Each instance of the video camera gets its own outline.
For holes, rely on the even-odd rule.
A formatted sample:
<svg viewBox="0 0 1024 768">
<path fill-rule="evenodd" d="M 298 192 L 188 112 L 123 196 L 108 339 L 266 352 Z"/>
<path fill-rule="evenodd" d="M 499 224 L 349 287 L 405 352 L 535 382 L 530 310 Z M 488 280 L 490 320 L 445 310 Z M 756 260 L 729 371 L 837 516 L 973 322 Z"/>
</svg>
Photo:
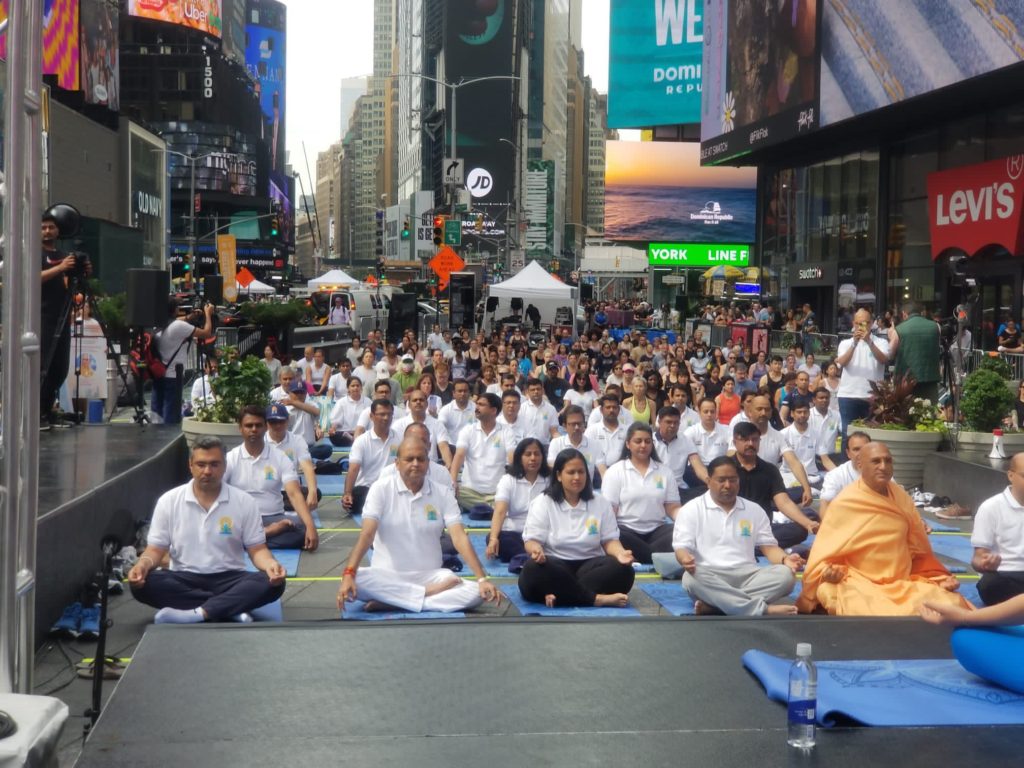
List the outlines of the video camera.
<svg viewBox="0 0 1024 768">
<path fill-rule="evenodd" d="M 63 203 L 58 203 L 46 210 L 43 216 L 44 219 L 52 219 L 56 225 L 60 239 L 67 240 L 76 238 L 81 230 L 81 214 L 74 206 Z M 75 259 L 75 266 L 70 276 L 74 279 L 85 280 L 91 273 L 91 261 L 89 255 L 78 249 L 66 252 Z M 80 247 L 81 241 L 75 241 L 75 245 Z"/>
</svg>

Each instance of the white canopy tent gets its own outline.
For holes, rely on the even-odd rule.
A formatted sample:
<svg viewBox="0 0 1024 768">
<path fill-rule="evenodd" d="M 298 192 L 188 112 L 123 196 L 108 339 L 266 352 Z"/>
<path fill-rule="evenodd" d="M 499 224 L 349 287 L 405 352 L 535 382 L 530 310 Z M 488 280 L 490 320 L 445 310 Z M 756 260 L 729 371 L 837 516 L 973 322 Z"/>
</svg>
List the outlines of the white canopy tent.
<svg viewBox="0 0 1024 768">
<path fill-rule="evenodd" d="M 545 324 L 555 324 L 557 311 L 562 308 L 567 309 L 573 329 L 573 336 L 576 335 L 575 320 L 577 301 L 577 291 L 549 274 L 538 262 L 532 261 L 508 280 L 489 286 L 489 297 L 498 299 L 498 305 L 494 312 L 485 311 L 485 325 L 489 326 L 492 313 L 496 320 L 513 314 L 512 303 L 513 299 L 522 299 L 522 307 L 516 314 L 523 314 L 525 322 L 525 310 L 531 303 L 540 311 L 541 322 Z"/>
<path fill-rule="evenodd" d="M 276 293 L 275 288 L 258 280 L 253 280 L 248 286 L 244 287 L 236 281 L 236 285 L 239 295 L 243 295 L 247 294 L 254 295 L 268 295 Z"/>
<path fill-rule="evenodd" d="M 342 285 L 349 285 L 353 286 L 358 285 L 360 281 L 352 277 L 341 269 L 334 269 L 318 277 L 308 281 L 307 286 L 312 292 L 324 287 Z"/>
</svg>

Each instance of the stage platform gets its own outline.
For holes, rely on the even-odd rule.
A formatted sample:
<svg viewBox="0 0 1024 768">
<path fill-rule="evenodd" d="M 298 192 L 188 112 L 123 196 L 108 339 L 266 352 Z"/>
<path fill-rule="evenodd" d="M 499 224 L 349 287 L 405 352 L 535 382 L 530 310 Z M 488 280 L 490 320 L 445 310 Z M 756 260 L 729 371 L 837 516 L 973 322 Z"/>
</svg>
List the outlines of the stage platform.
<svg viewBox="0 0 1024 768">
<path fill-rule="evenodd" d="M 150 627 L 82 752 L 81 768 L 151 765 L 238 766 L 274 764 L 400 766 L 608 766 L 847 766 L 928 765 L 985 766 L 1015 764 L 1024 728 L 837 728 L 820 732 L 817 748 L 804 754 L 786 746 L 786 708 L 768 700 L 757 681 L 741 667 L 740 654 L 752 648 L 792 657 L 797 641 L 813 642 L 815 659 L 949 658 L 949 632 L 914 619 L 761 618 L 582 620 L 545 619 L 469 620 L 374 623 L 319 622 L 263 626 Z"/>
<path fill-rule="evenodd" d="M 940 496 L 946 496 L 974 512 L 983 501 L 1002 492 L 1008 485 L 1006 472 L 1009 467 L 1009 459 L 988 459 L 986 453 L 960 450 L 956 455 L 951 452 L 937 452 L 926 457 L 924 463 L 924 489 Z"/>
</svg>

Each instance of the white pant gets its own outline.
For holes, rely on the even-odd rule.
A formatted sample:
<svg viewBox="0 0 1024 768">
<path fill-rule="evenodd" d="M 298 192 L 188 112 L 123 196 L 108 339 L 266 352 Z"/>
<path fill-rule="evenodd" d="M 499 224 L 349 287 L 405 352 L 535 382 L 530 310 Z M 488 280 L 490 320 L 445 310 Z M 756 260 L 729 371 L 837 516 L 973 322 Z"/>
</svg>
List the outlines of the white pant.
<svg viewBox="0 0 1024 768">
<path fill-rule="evenodd" d="M 426 586 L 453 580 L 460 577 L 447 568 L 424 571 L 398 572 L 372 566 L 360 568 L 356 576 L 357 598 L 363 601 L 375 600 L 411 612 L 431 611 L 456 612 L 475 608 L 483 602 L 476 583 L 459 579 L 462 583 L 433 595 L 425 596 Z"/>
<path fill-rule="evenodd" d="M 764 613 L 768 605 L 788 595 L 794 586 L 796 576 L 786 565 L 774 565 L 762 567 L 752 564 L 727 570 L 717 570 L 698 564 L 695 576 L 685 571 L 682 578 L 682 584 L 692 598 L 716 607 L 728 615 L 760 615 Z"/>
</svg>

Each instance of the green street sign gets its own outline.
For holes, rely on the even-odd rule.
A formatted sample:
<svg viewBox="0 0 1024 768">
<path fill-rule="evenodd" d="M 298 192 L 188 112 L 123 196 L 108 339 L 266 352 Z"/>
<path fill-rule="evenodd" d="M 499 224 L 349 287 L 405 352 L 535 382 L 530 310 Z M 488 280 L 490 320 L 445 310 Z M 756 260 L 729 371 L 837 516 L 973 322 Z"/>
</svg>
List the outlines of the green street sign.
<svg viewBox="0 0 1024 768">
<path fill-rule="evenodd" d="M 445 221 L 444 236 L 444 244 L 452 246 L 460 246 L 462 243 L 462 222 L 458 219 L 449 219 Z"/>
<path fill-rule="evenodd" d="M 648 248 L 648 260 L 650 265 L 703 268 L 724 265 L 745 269 L 750 263 L 750 246 L 742 244 L 649 243 Z"/>
</svg>

